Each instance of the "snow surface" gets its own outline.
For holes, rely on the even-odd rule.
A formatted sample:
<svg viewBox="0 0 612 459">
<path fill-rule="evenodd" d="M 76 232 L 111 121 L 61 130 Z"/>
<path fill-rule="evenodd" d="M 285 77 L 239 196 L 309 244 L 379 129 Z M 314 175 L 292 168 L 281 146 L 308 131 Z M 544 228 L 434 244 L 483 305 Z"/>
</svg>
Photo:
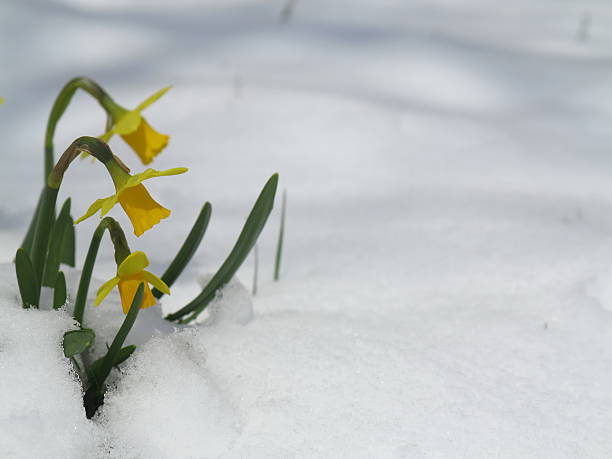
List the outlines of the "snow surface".
<svg viewBox="0 0 612 459">
<path fill-rule="evenodd" d="M 612 5 L 598 0 L 413 0 L 297 1 L 288 22 L 281 22 L 282 1 L 6 0 L 0 3 L 1 74 L 3 157 L 0 185 L 0 261 L 10 262 L 22 238 L 41 183 L 43 134 L 47 114 L 57 91 L 71 76 L 84 74 L 99 80 L 119 102 L 131 107 L 168 83 L 175 87 L 145 113 L 151 124 L 173 137 L 154 167 L 189 166 L 189 175 L 151 181 L 151 193 L 174 212 L 172 217 L 138 239 L 129 237 L 133 249 L 147 252 L 157 275 L 164 271 L 204 201 L 212 201 L 214 215 L 200 251 L 162 306 L 166 313 L 183 305 L 199 292 L 201 276 L 214 271 L 228 253 L 259 190 L 273 171 L 281 173 L 281 189 L 288 189 L 288 216 L 282 281 L 270 281 L 279 213 L 274 213 L 259 242 L 260 266 L 258 295 L 250 300 L 238 282 L 221 294 L 211 316 L 196 327 L 177 327 L 163 322 L 159 306 L 142 312 L 131 340 L 141 346 L 113 377 L 114 386 L 99 416 L 88 422 L 80 408 L 79 385 L 60 349 L 61 334 L 74 326 L 66 312 L 24 311 L 19 308 L 10 264 L 0 265 L 0 451 L 3 457 L 187 458 L 191 457 L 612 458 L 612 125 Z M 85 161 L 71 167 L 62 194 L 72 196 L 75 215 L 113 188 L 102 169 Z M 99 135 L 105 118 L 86 95 L 78 94 L 58 130 L 57 150 L 81 134 Z M 115 293 L 101 308 L 87 308 L 86 319 L 100 328 L 95 352 L 101 353 L 122 319 Z M 104 240 L 92 290 L 114 273 L 111 246 Z M 83 259 L 95 220 L 78 225 L 78 258 Z M 110 144 L 136 171 L 140 166 L 119 138 Z M 253 262 L 249 259 L 237 276 L 250 289 Z M 77 271 L 68 276 L 73 299 Z"/>
</svg>

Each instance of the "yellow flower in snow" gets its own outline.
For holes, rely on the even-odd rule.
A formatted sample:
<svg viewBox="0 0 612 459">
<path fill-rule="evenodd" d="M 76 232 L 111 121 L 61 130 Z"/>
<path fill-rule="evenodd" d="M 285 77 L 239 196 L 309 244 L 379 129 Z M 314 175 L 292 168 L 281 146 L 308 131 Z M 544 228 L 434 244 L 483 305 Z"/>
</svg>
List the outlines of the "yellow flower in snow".
<svg viewBox="0 0 612 459">
<path fill-rule="evenodd" d="M 154 157 L 160 153 L 166 146 L 169 140 L 169 136 L 160 133 L 153 129 L 140 112 L 156 101 L 170 89 L 170 86 L 157 92 L 148 98 L 132 110 L 128 110 L 116 104 L 114 108 L 110 112 L 113 124 L 111 129 L 101 136 L 101 140 L 108 142 L 111 137 L 116 134 L 120 135 L 130 146 L 137 154 L 145 165 L 151 163 Z"/>
<path fill-rule="evenodd" d="M 132 253 L 125 258 L 118 267 L 116 276 L 106 282 L 99 288 L 95 302 L 97 307 L 116 285 L 118 287 L 124 314 L 128 313 L 140 282 L 144 282 L 144 292 L 141 309 L 147 308 L 154 305 L 156 301 L 151 291 L 149 284 L 151 284 L 159 290 L 166 294 L 170 294 L 169 287 L 159 278 L 150 272 L 144 269 L 149 265 L 149 261 L 146 255 L 140 251 Z"/>
<path fill-rule="evenodd" d="M 139 236 L 162 220 L 170 215 L 171 211 L 165 208 L 155 201 L 141 182 L 154 177 L 182 174 L 188 170 L 187 168 L 175 168 L 162 171 L 147 169 L 142 173 L 131 175 L 114 161 L 110 161 L 105 164 L 110 173 L 116 188 L 116 193 L 111 196 L 96 200 L 82 217 L 75 221 L 75 225 L 90 217 L 100 210 L 102 216 L 106 215 L 116 204 L 120 204 L 132 223 L 135 235 Z"/>
</svg>

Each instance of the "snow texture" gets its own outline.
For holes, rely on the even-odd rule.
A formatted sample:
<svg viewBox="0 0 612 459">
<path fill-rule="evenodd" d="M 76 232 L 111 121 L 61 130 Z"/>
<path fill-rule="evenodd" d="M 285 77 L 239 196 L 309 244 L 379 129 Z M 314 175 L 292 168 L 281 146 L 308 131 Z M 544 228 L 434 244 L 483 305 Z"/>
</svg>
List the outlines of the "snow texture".
<svg viewBox="0 0 612 459">
<path fill-rule="evenodd" d="M 338 0 L 284 1 L 242 0 L 113 1 L 91 0 L 6 0 L 0 3 L 1 60 L 6 70 L 0 74 L 3 163 L 0 175 L 0 272 L 0 456 L 12 458 L 304 458 L 308 457 L 453 458 L 612 458 L 612 123 L 612 5 L 598 0 Z M 143 114 L 156 129 L 171 135 L 170 144 L 154 163 L 155 169 L 189 166 L 188 175 L 150 180 L 150 193 L 173 212 L 171 217 L 138 239 L 128 234 L 131 247 L 149 254 L 151 271 L 160 276 L 177 251 L 204 201 L 213 203 L 212 219 L 201 249 L 161 305 L 142 311 L 129 341 L 139 349 L 112 377 L 107 401 L 93 421 L 86 420 L 81 408 L 79 386 L 60 347 L 62 333 L 74 327 L 67 311 L 24 311 L 19 307 L 11 263 L 41 188 L 43 126 L 56 93 L 69 78 L 81 74 L 96 78 L 121 104 L 131 108 L 158 89 L 173 83 L 173 89 Z M 248 259 L 233 282 L 217 298 L 198 326 L 169 325 L 162 317 L 198 295 L 201 274 L 215 272 L 231 248 L 259 190 L 273 172 L 280 172 L 280 189 L 288 189 L 286 242 L 280 283 L 271 282 L 280 206 L 259 239 L 259 294 L 249 299 L 254 260 Z M 82 161 L 71 166 L 59 198 L 71 196 L 75 216 L 114 188 L 101 167 Z M 105 116 L 86 95 L 78 93 L 60 124 L 55 141 L 58 153 L 77 136 L 101 134 Z M 87 307 L 85 322 L 99 330 L 94 353 L 103 353 L 123 318 L 115 292 L 100 308 Z M 115 273 L 111 246 L 105 236 L 89 295 Z M 78 267 L 83 261 L 96 218 L 77 225 Z M 119 137 L 110 146 L 136 172 L 143 168 Z M 77 269 L 67 274 L 72 300 L 78 277 Z M 127 228 L 131 227 L 118 208 L 111 213 Z"/>
</svg>

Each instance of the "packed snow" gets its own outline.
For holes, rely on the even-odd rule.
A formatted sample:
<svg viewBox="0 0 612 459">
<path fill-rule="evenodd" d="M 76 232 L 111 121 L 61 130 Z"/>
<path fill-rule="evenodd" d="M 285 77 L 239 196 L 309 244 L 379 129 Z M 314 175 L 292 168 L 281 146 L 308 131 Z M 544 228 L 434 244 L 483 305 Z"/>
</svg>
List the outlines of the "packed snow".
<svg viewBox="0 0 612 459">
<path fill-rule="evenodd" d="M 612 458 L 612 5 L 596 0 L 486 0 L 198 1 L 4 0 L 0 5 L 1 60 L 5 69 L 0 75 L 3 164 L 0 174 L 0 456 L 10 458 L 304 458 L 308 457 L 387 458 Z M 160 275 L 177 251 L 204 201 L 213 203 L 211 223 L 196 257 L 160 305 L 142 311 L 128 341 L 139 346 L 133 356 L 112 373 L 105 404 L 91 421 L 84 418 L 78 377 L 60 349 L 63 332 L 76 327 L 69 314 L 95 218 L 77 225 L 78 267 L 68 271 L 69 303 L 60 311 L 21 309 L 11 262 L 22 238 L 42 183 L 42 148 L 46 116 L 61 85 L 77 74 L 97 79 L 118 102 L 130 108 L 169 83 L 174 88 L 144 114 L 152 125 L 172 138 L 154 168 L 189 167 L 189 175 L 151 180 L 150 193 L 174 213 L 139 239 L 128 233 L 131 248 L 148 253 L 152 272 Z M 251 296 L 254 259 L 250 258 L 195 325 L 180 326 L 163 321 L 163 315 L 188 303 L 228 254 L 262 185 L 276 171 L 289 195 L 281 281 L 272 281 L 280 201 L 259 241 L 258 294 Z M 123 319 L 116 291 L 97 309 L 91 305 L 97 287 L 116 272 L 110 242 L 103 240 L 84 322 L 98 331 L 93 355 L 103 354 Z M 114 192 L 110 181 L 100 166 L 81 160 L 68 173 L 60 196 L 70 196 L 76 217 L 94 200 Z M 77 136 L 102 134 L 105 116 L 86 94 L 78 93 L 60 125 L 55 143 L 59 153 Z M 111 140 L 111 148 L 136 171 L 143 168 L 120 138 Z M 129 221 L 117 210 L 111 214 L 129 229 Z"/>
</svg>

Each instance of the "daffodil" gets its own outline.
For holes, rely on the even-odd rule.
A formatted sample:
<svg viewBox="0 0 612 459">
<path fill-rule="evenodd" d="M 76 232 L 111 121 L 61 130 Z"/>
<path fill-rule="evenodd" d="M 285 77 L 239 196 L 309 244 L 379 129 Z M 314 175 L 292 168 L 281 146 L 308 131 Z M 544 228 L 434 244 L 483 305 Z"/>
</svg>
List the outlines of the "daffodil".
<svg viewBox="0 0 612 459">
<path fill-rule="evenodd" d="M 101 136 L 101 140 L 108 142 L 112 136 L 116 134 L 121 136 L 137 154 L 145 165 L 151 163 L 155 156 L 159 154 L 166 146 L 169 140 L 169 136 L 160 133 L 153 129 L 141 114 L 143 110 L 155 102 L 169 90 L 170 86 L 160 90 L 148 98 L 132 110 L 128 110 L 116 104 L 109 111 L 113 123 L 111 129 Z"/>
<path fill-rule="evenodd" d="M 127 256 L 119 265 L 117 271 L 117 275 L 103 284 L 99 289 L 95 301 L 95 305 L 98 306 L 116 285 L 118 287 L 124 314 L 128 313 L 140 282 L 144 282 L 144 292 L 141 309 L 144 309 L 154 305 L 156 301 L 151 291 L 149 284 L 166 294 L 170 294 L 169 287 L 159 278 L 145 269 L 150 264 L 146 254 L 140 251 L 136 251 Z"/>
<path fill-rule="evenodd" d="M 171 211 L 165 208 L 155 201 L 141 182 L 150 178 L 182 174 L 189 169 L 181 167 L 160 171 L 152 169 L 147 169 L 142 173 L 131 175 L 127 172 L 115 161 L 109 161 L 105 164 L 111 175 L 116 189 L 115 194 L 105 198 L 98 199 L 92 204 L 84 215 L 75 221 L 76 224 L 90 217 L 100 210 L 102 216 L 106 215 L 118 202 L 129 218 L 133 226 L 135 235 L 139 236 L 152 227 L 170 215 Z"/>
</svg>

